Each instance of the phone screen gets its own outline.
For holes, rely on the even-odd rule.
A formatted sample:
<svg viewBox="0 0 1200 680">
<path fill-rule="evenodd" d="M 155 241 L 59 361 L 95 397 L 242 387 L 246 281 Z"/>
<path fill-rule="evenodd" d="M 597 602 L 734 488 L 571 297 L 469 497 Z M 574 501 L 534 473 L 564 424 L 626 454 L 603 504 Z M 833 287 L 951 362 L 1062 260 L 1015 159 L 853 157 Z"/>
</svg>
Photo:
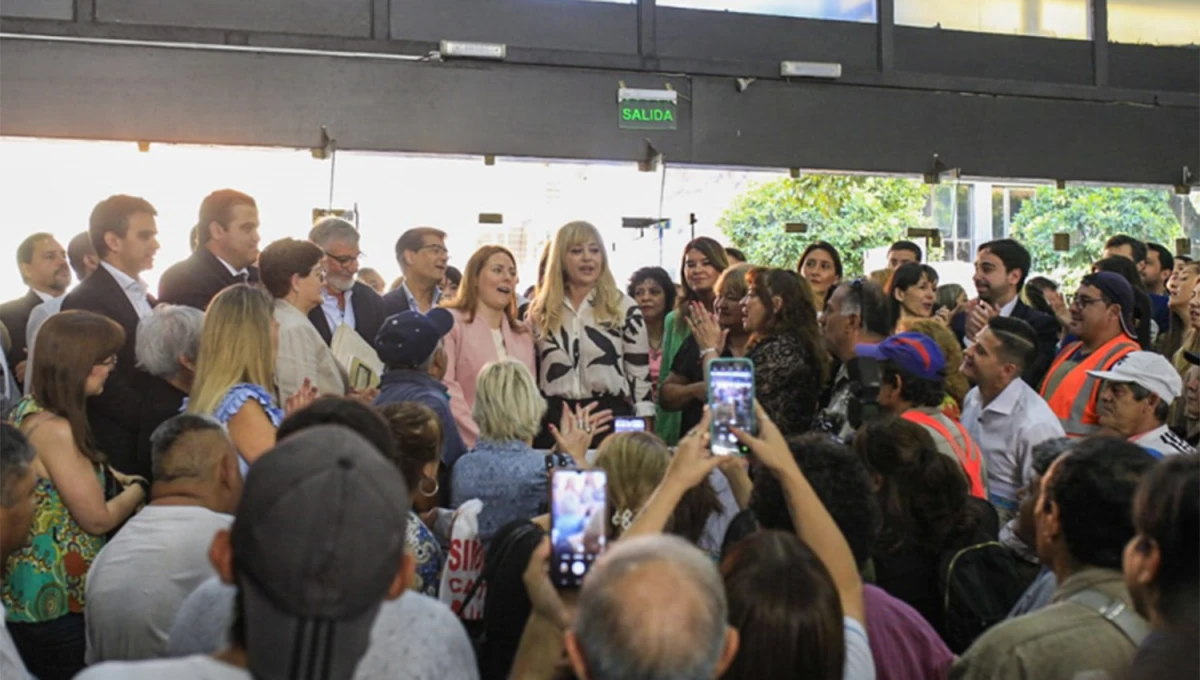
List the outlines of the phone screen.
<svg viewBox="0 0 1200 680">
<path fill-rule="evenodd" d="M 551 580 L 558 588 L 578 588 L 605 546 L 607 525 L 607 476 L 603 470 L 557 470 L 551 479 L 551 535 L 552 551 L 550 567 Z"/>
<path fill-rule="evenodd" d="M 631 432 L 642 432 L 646 430 L 646 422 L 644 418 L 638 417 L 631 417 L 619 416 L 614 419 L 614 433 Z"/>
<path fill-rule="evenodd" d="M 741 444 L 731 429 L 736 428 L 755 433 L 754 406 L 754 388 L 753 365 L 750 361 L 742 359 L 713 359 L 709 367 L 709 406 L 711 417 L 711 449 L 714 454 L 729 455 L 740 453 Z"/>
</svg>

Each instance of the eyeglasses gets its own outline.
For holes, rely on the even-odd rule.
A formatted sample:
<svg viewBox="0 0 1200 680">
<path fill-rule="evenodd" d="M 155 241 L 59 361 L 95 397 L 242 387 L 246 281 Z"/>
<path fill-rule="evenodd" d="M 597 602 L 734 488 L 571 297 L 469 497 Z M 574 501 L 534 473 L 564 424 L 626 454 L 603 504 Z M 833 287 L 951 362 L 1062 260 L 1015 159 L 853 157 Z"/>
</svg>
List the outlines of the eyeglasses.
<svg viewBox="0 0 1200 680">
<path fill-rule="evenodd" d="M 428 249 L 433 251 L 436 256 L 448 255 L 448 249 L 439 244 L 426 244 L 417 249 L 418 252 Z"/>
<path fill-rule="evenodd" d="M 115 368 L 118 362 L 118 357 L 115 355 L 113 355 L 102 361 L 96 363 L 97 366 L 103 366 L 110 369 Z"/>
<path fill-rule="evenodd" d="M 354 262 L 360 262 L 365 258 L 365 254 L 361 252 L 355 255 L 338 256 L 324 251 L 324 255 L 337 263 L 344 268 Z"/>
<path fill-rule="evenodd" d="M 1068 304 L 1073 307 L 1077 307 L 1081 309 L 1096 303 L 1103 303 L 1106 301 L 1102 298 L 1093 298 L 1083 295 L 1073 295 L 1068 297 Z"/>
</svg>

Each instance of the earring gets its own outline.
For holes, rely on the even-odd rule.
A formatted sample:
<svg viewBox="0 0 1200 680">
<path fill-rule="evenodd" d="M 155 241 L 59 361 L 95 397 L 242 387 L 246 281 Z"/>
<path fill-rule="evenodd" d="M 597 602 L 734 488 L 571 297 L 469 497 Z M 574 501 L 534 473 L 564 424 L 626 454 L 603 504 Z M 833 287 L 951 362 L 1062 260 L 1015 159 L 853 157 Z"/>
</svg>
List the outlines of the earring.
<svg viewBox="0 0 1200 680">
<path fill-rule="evenodd" d="M 440 485 L 437 479 L 428 477 L 423 477 L 418 486 L 418 490 L 423 496 L 428 497 L 436 496 L 440 489 Z M 434 483 L 434 489 L 431 491 L 425 491 L 424 486 L 426 481 L 431 479 Z"/>
</svg>

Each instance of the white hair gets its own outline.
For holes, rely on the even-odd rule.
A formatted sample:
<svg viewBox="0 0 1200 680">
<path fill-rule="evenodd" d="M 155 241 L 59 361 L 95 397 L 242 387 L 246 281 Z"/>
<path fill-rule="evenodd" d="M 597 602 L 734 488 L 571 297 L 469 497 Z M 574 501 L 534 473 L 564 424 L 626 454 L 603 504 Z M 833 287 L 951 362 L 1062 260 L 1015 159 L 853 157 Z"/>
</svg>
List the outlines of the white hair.
<svg viewBox="0 0 1200 680">
<path fill-rule="evenodd" d="M 480 429 L 480 437 L 494 441 L 531 440 L 538 434 L 547 405 L 539 390 L 535 378 L 524 363 L 510 359 L 487 363 L 480 372 L 477 381 L 476 397 L 472 412 L 473 417 Z"/>
<path fill-rule="evenodd" d="M 139 322 L 135 349 L 138 365 L 149 373 L 168 381 L 177 376 L 181 369 L 179 357 L 185 357 L 194 362 L 198 354 L 205 314 L 198 309 L 176 305 L 161 305 Z"/>
</svg>

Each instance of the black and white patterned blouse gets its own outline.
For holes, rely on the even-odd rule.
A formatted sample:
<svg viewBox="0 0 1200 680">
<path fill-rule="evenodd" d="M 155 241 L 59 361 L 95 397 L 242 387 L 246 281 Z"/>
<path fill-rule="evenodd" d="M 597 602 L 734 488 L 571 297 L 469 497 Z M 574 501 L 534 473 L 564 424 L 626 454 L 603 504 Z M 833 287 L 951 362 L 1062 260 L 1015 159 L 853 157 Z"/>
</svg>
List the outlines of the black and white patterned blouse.
<svg viewBox="0 0 1200 680">
<path fill-rule="evenodd" d="M 536 342 L 540 388 L 545 396 L 578 400 L 606 396 L 621 396 L 629 400 L 637 416 L 654 417 L 655 409 L 649 377 L 649 349 L 648 332 L 640 309 L 631 297 L 624 295 L 620 305 L 622 322 L 602 325 L 595 321 L 593 304 L 595 297 L 594 291 L 577 313 L 564 298 L 561 329 L 557 332 L 538 336 Z"/>
</svg>

